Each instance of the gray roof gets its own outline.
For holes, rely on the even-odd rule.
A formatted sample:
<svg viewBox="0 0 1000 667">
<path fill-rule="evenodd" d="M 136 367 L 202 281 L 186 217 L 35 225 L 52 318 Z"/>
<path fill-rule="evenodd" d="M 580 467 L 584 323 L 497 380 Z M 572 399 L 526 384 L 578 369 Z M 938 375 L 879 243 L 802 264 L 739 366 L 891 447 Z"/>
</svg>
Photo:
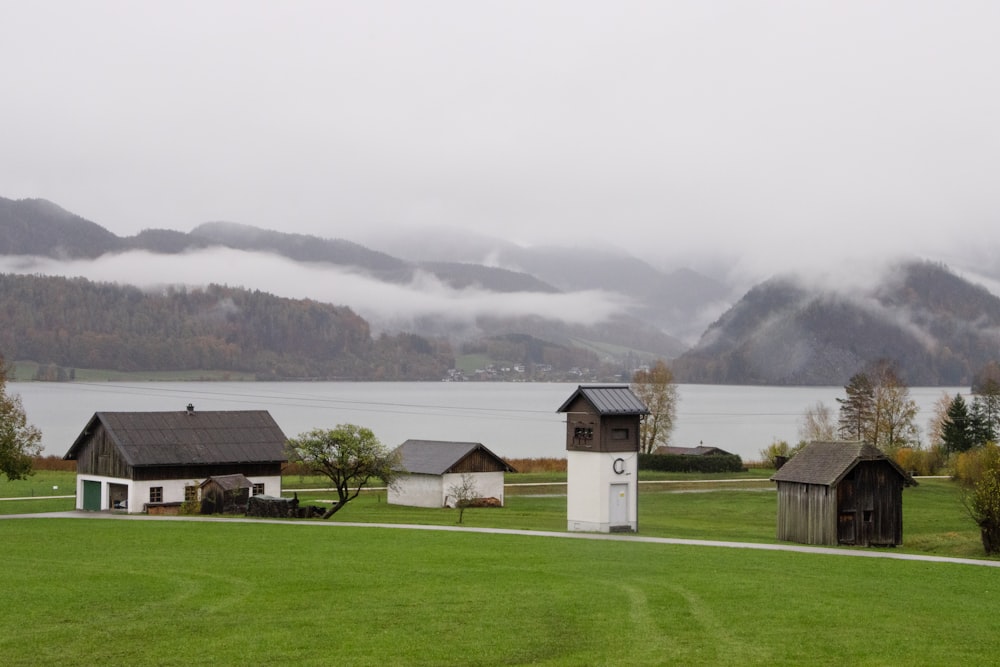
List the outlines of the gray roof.
<svg viewBox="0 0 1000 667">
<path fill-rule="evenodd" d="M 712 455 L 731 455 L 731 453 L 713 446 L 705 446 L 701 445 L 694 447 L 670 446 L 660 446 L 655 449 L 653 453 L 658 454 L 687 455 L 699 456 Z"/>
<path fill-rule="evenodd" d="M 200 486 L 203 488 L 213 482 L 218 485 L 221 489 L 228 491 L 240 489 L 248 489 L 252 488 L 252 482 L 243 474 L 238 473 L 236 474 L 213 476 L 206 479 Z"/>
<path fill-rule="evenodd" d="M 510 472 L 514 472 L 513 468 L 502 459 L 480 443 L 472 442 L 465 442 L 422 440 L 408 439 L 395 450 L 399 455 L 399 467 L 409 473 L 437 475 L 447 474 L 453 467 L 472 453 L 478 450 L 497 461 L 505 469 Z"/>
<path fill-rule="evenodd" d="M 916 481 L 891 458 L 874 446 L 861 442 L 832 441 L 834 442 L 812 442 L 797 453 L 770 478 L 774 482 L 791 482 L 833 486 L 838 483 L 861 461 L 885 460 L 903 477 L 906 485 L 916 485 Z"/>
<path fill-rule="evenodd" d="M 251 411 L 102 412 L 96 412 L 64 457 L 69 460 L 76 459 L 77 452 L 101 423 L 127 465 L 134 466 L 198 465 L 232 463 L 270 463 L 286 461 L 285 448 L 287 438 L 267 411 Z"/>
<path fill-rule="evenodd" d="M 577 389 L 556 412 L 566 412 L 574 401 L 581 396 L 587 400 L 600 415 L 644 415 L 649 413 L 647 406 L 634 394 L 629 386 L 625 385 L 605 386 L 607 385 L 595 386 L 580 385 Z"/>
</svg>

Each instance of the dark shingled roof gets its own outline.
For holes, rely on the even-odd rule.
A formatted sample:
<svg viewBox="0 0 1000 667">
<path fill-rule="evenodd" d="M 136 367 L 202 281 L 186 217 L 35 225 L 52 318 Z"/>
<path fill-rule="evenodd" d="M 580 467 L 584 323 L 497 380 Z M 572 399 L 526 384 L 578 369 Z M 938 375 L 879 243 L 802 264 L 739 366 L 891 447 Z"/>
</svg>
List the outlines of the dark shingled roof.
<svg viewBox="0 0 1000 667">
<path fill-rule="evenodd" d="M 395 450 L 399 453 L 401 469 L 409 473 L 437 475 L 442 475 L 447 473 L 457 464 L 475 451 L 480 450 L 497 461 L 507 472 L 514 472 L 513 468 L 502 459 L 480 443 L 470 442 L 420 440 L 408 439 Z"/>
<path fill-rule="evenodd" d="M 771 481 L 802 483 L 833 486 L 839 483 L 860 461 L 886 460 L 903 477 L 905 485 L 917 485 L 916 481 L 893 460 L 876 447 L 862 442 L 833 441 L 835 442 L 812 442 L 796 454 L 771 477 Z"/>
<path fill-rule="evenodd" d="M 248 489 L 252 488 L 252 483 L 244 474 L 236 474 L 213 476 L 206 479 L 200 486 L 203 488 L 214 481 L 223 491 L 230 491 L 242 489 Z"/>
<path fill-rule="evenodd" d="M 647 406 L 632 391 L 629 386 L 592 386 L 580 385 L 577 389 L 556 412 L 567 412 L 570 406 L 578 397 L 582 396 L 602 415 L 644 415 L 649 413 Z"/>
<path fill-rule="evenodd" d="M 157 466 L 244 463 L 270 463 L 286 461 L 285 446 L 287 438 L 267 411 L 201 411 L 149 412 L 96 412 L 64 458 L 74 460 L 78 450 L 101 423 L 125 461 L 130 466 Z"/>
</svg>

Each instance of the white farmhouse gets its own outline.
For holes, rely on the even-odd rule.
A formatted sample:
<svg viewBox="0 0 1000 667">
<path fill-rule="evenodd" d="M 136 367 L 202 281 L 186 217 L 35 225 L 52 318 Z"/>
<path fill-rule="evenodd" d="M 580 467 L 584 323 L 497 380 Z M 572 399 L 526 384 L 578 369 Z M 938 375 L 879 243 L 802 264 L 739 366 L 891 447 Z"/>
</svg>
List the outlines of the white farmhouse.
<svg viewBox="0 0 1000 667">
<path fill-rule="evenodd" d="M 475 498 L 495 498 L 502 506 L 504 501 L 504 472 L 517 472 L 506 462 L 480 443 L 421 440 L 409 439 L 399 446 L 396 451 L 399 455 L 399 470 L 404 473 L 388 491 L 388 502 L 392 504 L 421 507 L 436 508 L 455 505 L 456 499 L 450 490 L 463 484 L 463 475 L 471 475 L 475 485 Z"/>
</svg>

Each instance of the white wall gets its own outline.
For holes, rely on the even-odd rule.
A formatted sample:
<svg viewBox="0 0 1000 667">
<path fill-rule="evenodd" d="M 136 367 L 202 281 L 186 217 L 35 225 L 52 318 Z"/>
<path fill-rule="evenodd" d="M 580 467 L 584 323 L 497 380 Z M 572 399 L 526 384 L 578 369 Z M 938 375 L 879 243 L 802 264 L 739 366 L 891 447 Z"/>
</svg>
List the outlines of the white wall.
<svg viewBox="0 0 1000 667">
<path fill-rule="evenodd" d="M 83 510 L 83 484 L 84 480 L 101 482 L 101 509 L 110 509 L 110 484 L 118 484 L 128 486 L 127 505 L 129 513 L 141 513 L 149 500 L 149 491 L 151 487 L 163 487 L 163 502 L 183 502 L 185 498 L 185 486 L 199 486 L 206 478 L 200 478 L 185 480 L 164 480 L 134 481 L 129 479 L 77 474 L 76 509 Z M 264 483 L 264 494 L 272 496 L 281 496 L 281 476 L 247 477 L 254 484 Z"/>
<path fill-rule="evenodd" d="M 441 476 L 420 474 L 406 474 L 400 476 L 393 485 L 389 487 L 387 495 L 387 502 L 393 504 L 418 507 L 439 508 L 443 506 L 443 489 Z"/>
<path fill-rule="evenodd" d="M 587 452 L 567 450 L 567 531 L 610 532 L 612 528 L 627 528 L 633 531 L 638 530 L 637 513 L 637 477 L 638 454 L 634 452 Z M 628 501 L 627 514 L 627 526 L 620 524 L 612 527 L 610 519 L 611 484 L 623 484 L 627 486 Z M 616 472 L 616 467 L 623 472 Z M 622 461 L 616 465 L 618 458 Z"/>
<path fill-rule="evenodd" d="M 408 474 L 400 476 L 393 488 L 389 489 L 387 496 L 389 504 L 434 508 L 454 505 L 454 499 L 449 492 L 450 487 L 462 485 L 462 474 L 451 473 L 440 476 L 419 474 Z M 475 479 L 476 497 L 494 497 L 504 504 L 504 472 L 471 473 Z"/>
</svg>

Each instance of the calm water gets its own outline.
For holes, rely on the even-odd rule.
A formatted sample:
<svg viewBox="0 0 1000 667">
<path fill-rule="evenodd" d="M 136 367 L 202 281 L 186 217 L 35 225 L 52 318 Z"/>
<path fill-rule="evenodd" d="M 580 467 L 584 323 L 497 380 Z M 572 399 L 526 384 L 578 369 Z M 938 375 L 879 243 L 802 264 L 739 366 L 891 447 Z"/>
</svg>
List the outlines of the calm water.
<svg viewBox="0 0 1000 667">
<path fill-rule="evenodd" d="M 65 383 L 16 382 L 8 384 L 8 391 L 20 395 L 30 422 L 42 430 L 45 454 L 64 455 L 95 411 L 155 411 L 182 410 L 189 403 L 202 410 L 268 409 L 288 437 L 315 428 L 324 428 L 347 422 L 370 427 L 385 445 L 394 446 L 409 438 L 472 441 L 481 442 L 502 457 L 564 457 L 564 416 L 555 412 L 578 386 L 560 383 L 354 383 L 350 382 L 286 383 L 237 382 Z M 752 460 L 775 439 L 797 441 L 802 412 L 820 400 L 837 412 L 836 398 L 845 396 L 842 387 L 762 387 L 703 385 L 680 385 L 677 421 L 671 443 L 684 446 L 713 445 Z M 916 423 L 924 432 L 936 401 L 943 392 L 967 394 L 968 388 L 911 388 L 911 396 L 921 408 Z"/>
</svg>

